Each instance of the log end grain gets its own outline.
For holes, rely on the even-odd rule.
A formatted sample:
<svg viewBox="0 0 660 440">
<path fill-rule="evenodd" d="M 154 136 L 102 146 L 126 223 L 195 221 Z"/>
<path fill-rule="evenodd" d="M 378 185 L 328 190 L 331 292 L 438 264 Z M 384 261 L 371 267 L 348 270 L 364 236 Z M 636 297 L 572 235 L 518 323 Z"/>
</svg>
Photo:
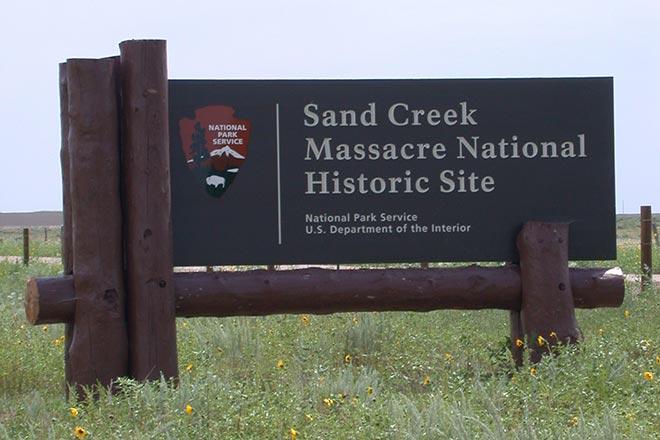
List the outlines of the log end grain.
<svg viewBox="0 0 660 440">
<path fill-rule="evenodd" d="M 39 318 L 40 312 L 40 299 L 39 290 L 36 278 L 30 278 L 27 283 L 24 304 L 27 321 L 34 325 L 40 322 Z"/>
</svg>

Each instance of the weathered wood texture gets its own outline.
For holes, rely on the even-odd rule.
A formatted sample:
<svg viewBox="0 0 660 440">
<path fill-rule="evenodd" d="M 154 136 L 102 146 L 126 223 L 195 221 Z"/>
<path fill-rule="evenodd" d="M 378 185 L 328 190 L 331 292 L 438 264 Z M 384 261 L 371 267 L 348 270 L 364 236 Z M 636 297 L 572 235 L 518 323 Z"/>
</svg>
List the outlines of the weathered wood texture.
<svg viewBox="0 0 660 440">
<path fill-rule="evenodd" d="M 488 308 L 520 310 L 521 300 L 521 286 L 518 268 L 514 266 L 495 268 L 481 268 L 476 266 L 467 268 L 402 270 L 389 269 L 359 270 L 341 270 L 310 269 L 287 271 L 265 271 L 194 273 L 176 273 L 173 277 L 177 316 L 210 316 L 261 315 L 281 313 L 324 313 L 377 310 L 402 310 L 425 311 L 444 308 L 459 309 L 481 309 Z M 32 324 L 67 322 L 73 318 L 73 283 L 71 277 L 33 278 L 28 285 L 26 304 L 26 315 Z M 622 270 L 618 269 L 570 269 L 575 308 L 619 307 L 625 294 Z"/>
<path fill-rule="evenodd" d="M 572 343 L 577 341 L 580 337 L 574 310 L 574 299 L 569 275 L 568 260 L 568 224 L 531 222 L 525 224 L 517 239 L 517 244 L 520 256 L 521 281 L 522 287 L 521 318 L 523 327 L 530 349 L 530 358 L 532 362 L 538 362 L 543 354 L 548 352 L 549 347 L 558 343 Z"/>
<path fill-rule="evenodd" d="M 30 249 L 29 238 L 29 229 L 27 228 L 23 228 L 23 264 L 28 266 L 29 262 Z"/>
<path fill-rule="evenodd" d="M 61 161 L 62 186 L 63 214 L 63 223 L 61 237 L 63 272 L 66 275 L 72 274 L 73 270 L 72 245 L 71 241 L 72 229 L 70 192 L 70 156 L 68 140 L 69 130 L 68 96 L 67 81 L 67 63 L 59 63 L 60 115 L 61 139 L 60 159 Z"/>
<path fill-rule="evenodd" d="M 652 221 L 652 213 L 651 206 L 646 205 L 640 207 L 640 218 L 641 226 L 640 233 L 641 259 L 640 257 L 642 280 L 642 287 L 645 288 L 652 285 Z"/>
<path fill-rule="evenodd" d="M 123 108 L 123 192 L 125 224 L 125 262 L 127 282 L 130 349 L 130 375 L 139 380 L 177 377 L 176 324 L 172 272 L 173 268 L 169 163 L 168 90 L 165 40 L 133 40 L 120 43 Z"/>
<path fill-rule="evenodd" d="M 206 274 L 202 273 L 176 275 L 176 299 L 178 316 L 218 316 L 263 315 L 283 313 L 310 313 L 321 314 L 345 311 L 410 310 L 424 311 L 445 308 L 506 308 L 515 306 L 515 296 L 506 293 L 514 292 L 519 279 L 514 272 L 507 272 L 494 268 L 469 267 L 461 269 L 450 269 L 436 272 L 433 277 L 428 270 L 415 269 L 363 270 L 339 270 L 310 269 L 287 271 L 273 271 L 263 270 L 244 272 Z"/>
<path fill-rule="evenodd" d="M 64 276 L 73 274 L 72 235 L 70 191 L 70 155 L 68 142 L 69 126 L 67 78 L 67 70 L 66 63 L 59 63 L 59 70 L 60 114 L 61 138 L 60 158 L 62 181 L 63 219 L 63 224 L 60 235 L 63 271 Z M 69 352 L 73 335 L 73 325 L 69 322 L 65 323 L 64 338 L 64 359 L 65 381 L 65 392 L 68 398 L 68 384 L 72 383 L 71 378 L 69 356 Z M 71 305 L 75 305 L 72 301 Z"/>
<path fill-rule="evenodd" d="M 116 58 L 96 59 L 73 59 L 67 61 L 67 78 L 69 125 L 70 177 L 70 193 L 72 228 L 73 278 L 75 289 L 75 304 L 73 336 L 69 350 L 70 380 L 77 385 L 80 394 L 83 386 L 101 385 L 107 387 L 117 378 L 127 374 L 127 342 L 122 263 L 121 209 L 119 186 L 120 175 L 117 78 L 118 62 Z"/>
</svg>

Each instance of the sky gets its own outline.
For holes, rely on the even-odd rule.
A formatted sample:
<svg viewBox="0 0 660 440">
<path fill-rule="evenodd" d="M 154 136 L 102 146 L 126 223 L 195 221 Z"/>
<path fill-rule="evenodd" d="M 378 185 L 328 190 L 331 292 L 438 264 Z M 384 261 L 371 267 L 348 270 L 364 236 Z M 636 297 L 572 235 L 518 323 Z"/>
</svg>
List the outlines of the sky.
<svg viewBox="0 0 660 440">
<path fill-rule="evenodd" d="M 118 43 L 128 39 L 158 38 L 167 40 L 169 77 L 190 79 L 403 78 L 482 78 L 614 76 L 615 96 L 616 211 L 634 213 L 643 204 L 650 204 L 660 211 L 660 193 L 657 174 L 660 164 L 659 125 L 660 105 L 660 3 L 656 0 L 556 0 L 549 2 L 476 0 L 472 1 L 281 1 L 131 1 L 94 2 L 86 1 L 4 2 L 0 19 L 0 129 L 4 132 L 0 163 L 0 212 L 61 210 L 60 141 L 58 82 L 58 64 L 68 58 L 98 58 L 119 54 Z"/>
</svg>

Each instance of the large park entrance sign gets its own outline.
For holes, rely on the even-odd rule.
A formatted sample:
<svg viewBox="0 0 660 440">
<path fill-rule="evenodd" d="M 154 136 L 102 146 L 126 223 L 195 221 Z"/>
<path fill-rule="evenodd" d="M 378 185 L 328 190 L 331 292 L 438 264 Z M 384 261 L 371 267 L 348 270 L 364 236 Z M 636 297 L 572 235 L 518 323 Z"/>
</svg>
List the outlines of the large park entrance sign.
<svg viewBox="0 0 660 440">
<path fill-rule="evenodd" d="M 518 261 L 514 238 L 525 221 L 570 222 L 569 256 L 573 259 L 615 259 L 613 101 L 612 78 L 566 78 L 556 79 L 246 81 L 170 81 L 170 128 L 174 257 L 176 265 L 391 262 L 414 261 Z"/>
<path fill-rule="evenodd" d="M 342 81 L 168 81 L 164 40 L 123 41 L 118 58 L 70 59 L 60 65 L 63 199 L 63 277 L 30 279 L 26 295 L 26 315 L 31 324 L 65 323 L 65 378 L 82 396 L 96 385 L 111 387 L 122 375 L 141 380 L 177 377 L 176 317 L 213 317 L 299 313 L 458 309 L 502 309 L 510 311 L 512 357 L 522 366 L 526 339 L 530 361 L 537 362 L 556 345 L 580 340 L 574 308 L 619 307 L 625 294 L 621 270 L 569 268 L 569 258 L 614 258 L 612 78 L 559 79 Z M 498 267 L 258 270 L 205 272 L 174 272 L 173 265 L 194 265 L 432 261 L 441 260 L 500 260 L 512 263 Z"/>
</svg>

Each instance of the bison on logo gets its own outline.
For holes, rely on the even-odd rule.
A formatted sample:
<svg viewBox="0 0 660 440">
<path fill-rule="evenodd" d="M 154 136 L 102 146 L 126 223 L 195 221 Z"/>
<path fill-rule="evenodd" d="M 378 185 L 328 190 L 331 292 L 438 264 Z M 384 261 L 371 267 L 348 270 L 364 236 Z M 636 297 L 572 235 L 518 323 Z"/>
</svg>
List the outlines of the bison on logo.
<svg viewBox="0 0 660 440">
<path fill-rule="evenodd" d="M 182 118 L 179 122 L 179 129 L 183 152 L 189 169 L 193 172 L 201 184 L 203 184 L 208 194 L 214 197 L 221 197 L 236 178 L 240 168 L 247 158 L 251 124 L 249 120 L 244 120 L 234 117 L 234 108 L 227 106 L 217 105 L 200 108 L 196 110 L 194 119 L 188 118 Z"/>
</svg>

